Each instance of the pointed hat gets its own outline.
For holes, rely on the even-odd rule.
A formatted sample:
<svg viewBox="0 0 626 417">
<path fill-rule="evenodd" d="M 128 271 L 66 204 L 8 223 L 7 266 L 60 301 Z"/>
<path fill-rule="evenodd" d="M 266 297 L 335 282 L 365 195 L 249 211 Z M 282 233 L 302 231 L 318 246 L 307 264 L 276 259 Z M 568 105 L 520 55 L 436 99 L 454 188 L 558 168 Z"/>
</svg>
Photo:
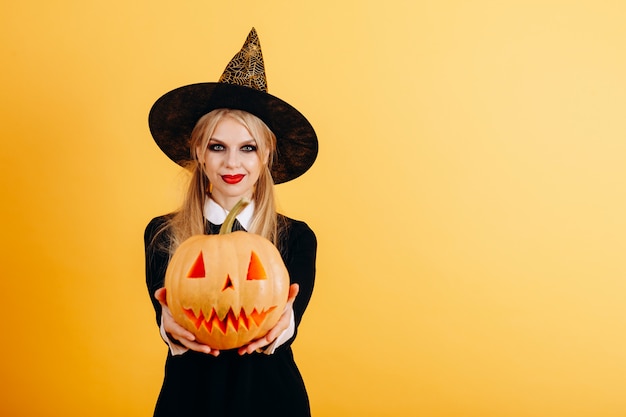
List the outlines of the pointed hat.
<svg viewBox="0 0 626 417">
<path fill-rule="evenodd" d="M 271 170 L 274 182 L 278 184 L 289 181 L 301 175 L 311 167 L 317 157 L 318 143 L 315 131 L 306 118 L 294 107 L 267 92 L 267 83 L 262 53 L 256 30 L 252 28 L 241 50 L 232 58 L 218 82 L 207 82 L 183 86 L 166 93 L 155 102 L 149 113 L 149 125 L 152 136 L 159 147 L 170 159 L 183 166 L 191 160 L 190 145 L 191 132 L 199 119 L 205 114 L 219 108 L 226 108 L 244 110 L 260 118 L 272 131 L 276 137 L 276 152 Z"/>
</svg>

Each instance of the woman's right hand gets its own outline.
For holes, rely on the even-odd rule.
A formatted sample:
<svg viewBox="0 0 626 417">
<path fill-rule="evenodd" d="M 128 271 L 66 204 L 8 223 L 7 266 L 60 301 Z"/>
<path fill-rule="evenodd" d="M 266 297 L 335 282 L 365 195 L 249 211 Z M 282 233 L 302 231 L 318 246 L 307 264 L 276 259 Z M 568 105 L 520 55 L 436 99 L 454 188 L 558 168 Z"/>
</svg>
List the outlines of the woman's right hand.
<svg viewBox="0 0 626 417">
<path fill-rule="evenodd" d="M 193 334 L 181 326 L 175 321 L 167 304 L 165 288 L 160 288 L 155 293 L 155 298 L 158 300 L 162 307 L 162 325 L 168 336 L 176 342 L 188 349 L 216 356 L 218 356 L 220 351 L 216 349 L 212 349 L 210 346 L 196 342 L 195 337 Z"/>
</svg>

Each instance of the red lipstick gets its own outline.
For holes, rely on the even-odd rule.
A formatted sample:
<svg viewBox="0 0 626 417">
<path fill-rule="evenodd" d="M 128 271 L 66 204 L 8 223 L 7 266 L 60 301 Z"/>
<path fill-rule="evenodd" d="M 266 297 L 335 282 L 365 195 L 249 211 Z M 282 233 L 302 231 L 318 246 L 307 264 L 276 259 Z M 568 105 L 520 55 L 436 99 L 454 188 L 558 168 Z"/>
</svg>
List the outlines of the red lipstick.
<svg viewBox="0 0 626 417">
<path fill-rule="evenodd" d="M 228 183 L 229 184 L 236 184 L 240 182 L 245 176 L 244 174 L 239 174 L 235 175 L 223 175 L 221 176 L 224 182 Z"/>
</svg>

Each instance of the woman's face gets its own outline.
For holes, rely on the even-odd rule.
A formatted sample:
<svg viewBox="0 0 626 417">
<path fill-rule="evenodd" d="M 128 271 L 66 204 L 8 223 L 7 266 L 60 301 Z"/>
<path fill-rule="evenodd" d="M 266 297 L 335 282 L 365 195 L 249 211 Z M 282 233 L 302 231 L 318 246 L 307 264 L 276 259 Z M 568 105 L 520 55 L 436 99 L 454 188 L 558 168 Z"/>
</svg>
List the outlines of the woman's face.
<svg viewBox="0 0 626 417">
<path fill-rule="evenodd" d="M 257 149 L 257 143 L 245 126 L 231 117 L 224 117 L 218 122 L 205 150 L 198 149 L 198 157 L 212 186 L 212 198 L 225 209 L 229 210 L 243 197 L 252 198 L 254 187 L 264 166 L 268 160 L 268 155 L 260 155 Z"/>
</svg>

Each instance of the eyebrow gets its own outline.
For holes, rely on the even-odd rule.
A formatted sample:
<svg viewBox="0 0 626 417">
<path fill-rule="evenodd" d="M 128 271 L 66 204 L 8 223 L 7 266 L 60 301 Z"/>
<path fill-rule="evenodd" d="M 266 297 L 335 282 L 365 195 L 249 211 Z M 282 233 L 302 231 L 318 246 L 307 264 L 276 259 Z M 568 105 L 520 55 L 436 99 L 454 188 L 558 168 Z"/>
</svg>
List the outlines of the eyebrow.
<svg viewBox="0 0 626 417">
<path fill-rule="evenodd" d="M 256 139 L 252 138 L 250 139 L 240 143 L 239 146 L 250 145 L 250 144 L 257 145 L 257 143 Z M 213 142 L 216 142 L 220 144 L 225 145 L 225 142 L 219 139 L 211 137 L 208 142 L 209 144 Z"/>
</svg>

